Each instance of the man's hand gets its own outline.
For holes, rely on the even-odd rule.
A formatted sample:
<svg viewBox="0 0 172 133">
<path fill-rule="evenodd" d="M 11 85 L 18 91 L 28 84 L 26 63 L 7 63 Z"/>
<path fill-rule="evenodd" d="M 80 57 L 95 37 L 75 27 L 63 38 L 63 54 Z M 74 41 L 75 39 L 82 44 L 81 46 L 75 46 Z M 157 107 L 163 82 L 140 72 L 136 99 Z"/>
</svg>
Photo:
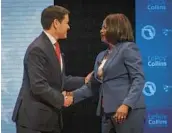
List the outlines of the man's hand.
<svg viewBox="0 0 172 133">
<path fill-rule="evenodd" d="M 93 74 L 93 71 L 89 73 L 85 78 L 85 84 L 87 84 L 90 80 Z"/>
<path fill-rule="evenodd" d="M 124 122 L 124 121 L 126 118 L 128 114 L 129 108 L 128 106 L 123 104 L 123 105 L 120 106 L 117 110 L 114 116 L 113 117 L 117 123 L 121 123 Z"/>
<path fill-rule="evenodd" d="M 73 103 L 73 95 L 70 94 L 70 92 L 63 91 L 62 93 L 64 95 L 64 107 L 67 107 L 70 106 Z M 69 94 L 70 94 L 70 95 Z"/>
</svg>

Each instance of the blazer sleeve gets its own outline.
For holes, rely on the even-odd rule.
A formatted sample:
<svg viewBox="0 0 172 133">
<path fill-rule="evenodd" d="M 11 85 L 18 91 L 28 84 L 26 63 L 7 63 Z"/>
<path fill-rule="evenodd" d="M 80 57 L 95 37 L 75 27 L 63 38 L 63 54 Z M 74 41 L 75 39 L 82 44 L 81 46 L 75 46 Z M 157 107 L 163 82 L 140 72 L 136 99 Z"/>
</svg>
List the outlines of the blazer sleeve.
<svg viewBox="0 0 172 133">
<path fill-rule="evenodd" d="M 74 103 L 77 103 L 87 98 L 89 98 L 93 96 L 97 97 L 98 95 L 99 97 L 99 93 L 100 83 L 96 81 L 96 80 L 93 75 L 90 80 L 87 84 L 85 84 L 81 87 L 73 91 L 74 101 Z"/>
<path fill-rule="evenodd" d="M 71 75 L 67 76 L 64 75 L 64 89 L 67 91 L 72 91 L 78 88 L 80 88 L 83 84 L 84 86 L 85 81 L 84 80 L 85 78 L 84 77 L 72 76 Z"/>
<path fill-rule="evenodd" d="M 90 84 L 84 84 L 83 86 L 73 91 L 74 103 L 77 103 L 85 99 L 93 96 L 93 92 L 90 86 Z"/>
<path fill-rule="evenodd" d="M 35 47 L 37 48 L 33 48 L 28 55 L 27 64 L 28 70 L 28 74 L 30 82 L 30 87 L 32 92 L 34 96 L 40 99 L 40 100 L 45 102 L 51 105 L 56 108 L 60 109 L 63 106 L 64 102 L 64 97 L 61 93 L 57 88 L 53 88 L 48 84 L 47 80 L 47 76 L 46 76 L 48 72 L 47 67 L 46 69 L 47 59 L 45 53 L 39 48 Z"/>
<path fill-rule="evenodd" d="M 123 104 L 127 105 L 132 108 L 134 107 L 136 103 L 139 99 L 142 93 L 143 88 L 145 83 L 144 76 L 142 68 L 142 62 L 141 57 L 139 53 L 139 51 L 135 43 L 129 43 L 127 47 L 124 51 L 125 66 L 126 66 L 128 72 L 132 82 L 131 81 L 131 86 L 129 90 L 129 92 L 125 99 L 124 98 Z"/>
</svg>

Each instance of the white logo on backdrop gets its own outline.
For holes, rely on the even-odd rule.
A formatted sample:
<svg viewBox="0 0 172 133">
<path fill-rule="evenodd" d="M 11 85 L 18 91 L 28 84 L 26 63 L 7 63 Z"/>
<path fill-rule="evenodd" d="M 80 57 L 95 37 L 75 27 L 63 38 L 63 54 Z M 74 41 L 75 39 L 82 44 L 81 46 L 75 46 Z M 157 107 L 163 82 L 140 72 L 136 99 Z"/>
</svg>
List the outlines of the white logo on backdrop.
<svg viewBox="0 0 172 133">
<path fill-rule="evenodd" d="M 150 96 L 154 95 L 156 91 L 156 87 L 155 83 L 149 81 L 145 83 L 144 87 L 143 92 L 146 96 Z"/>
<path fill-rule="evenodd" d="M 156 32 L 154 27 L 150 25 L 147 25 L 143 27 L 141 31 L 141 34 L 144 39 L 149 40 L 153 39 L 155 36 Z"/>
<path fill-rule="evenodd" d="M 161 56 L 155 55 L 157 56 L 148 56 L 148 66 L 151 67 L 167 67 L 167 56 Z"/>
<path fill-rule="evenodd" d="M 172 91 L 172 86 L 168 85 L 163 85 L 164 90 L 165 92 L 169 92 L 171 88 Z"/>
</svg>

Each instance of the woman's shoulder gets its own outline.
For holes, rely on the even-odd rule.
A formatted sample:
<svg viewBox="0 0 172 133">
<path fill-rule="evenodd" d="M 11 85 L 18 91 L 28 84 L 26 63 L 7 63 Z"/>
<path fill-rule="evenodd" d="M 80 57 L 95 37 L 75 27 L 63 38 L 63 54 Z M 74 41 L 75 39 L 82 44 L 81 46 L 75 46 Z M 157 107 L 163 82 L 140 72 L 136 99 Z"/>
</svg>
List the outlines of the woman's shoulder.
<svg viewBox="0 0 172 133">
<path fill-rule="evenodd" d="M 104 50 L 100 52 L 99 53 L 97 56 L 98 57 L 104 56 L 104 55 L 107 51 L 108 50 Z"/>
<path fill-rule="evenodd" d="M 131 42 L 127 41 L 125 42 L 121 42 L 120 45 L 124 48 L 133 47 L 131 46 L 136 46 L 136 43 L 135 42 Z"/>
</svg>

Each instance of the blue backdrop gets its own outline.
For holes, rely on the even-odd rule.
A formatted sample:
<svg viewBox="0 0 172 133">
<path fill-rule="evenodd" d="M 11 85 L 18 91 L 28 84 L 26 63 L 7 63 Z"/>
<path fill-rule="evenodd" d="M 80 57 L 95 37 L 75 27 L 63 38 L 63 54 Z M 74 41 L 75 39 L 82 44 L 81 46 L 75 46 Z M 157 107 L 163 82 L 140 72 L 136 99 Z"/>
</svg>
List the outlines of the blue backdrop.
<svg viewBox="0 0 172 133">
<path fill-rule="evenodd" d="M 145 130 L 145 133 L 172 133 L 172 80 L 171 82 L 172 76 L 171 72 L 172 68 L 172 53 L 169 51 L 172 47 L 172 19 L 171 15 L 172 11 L 172 0 L 136 0 L 136 10 L 135 8 L 136 16 L 136 41 L 140 48 L 143 60 L 146 79 L 146 83 L 143 92 L 146 97 L 147 110 Z"/>
</svg>

